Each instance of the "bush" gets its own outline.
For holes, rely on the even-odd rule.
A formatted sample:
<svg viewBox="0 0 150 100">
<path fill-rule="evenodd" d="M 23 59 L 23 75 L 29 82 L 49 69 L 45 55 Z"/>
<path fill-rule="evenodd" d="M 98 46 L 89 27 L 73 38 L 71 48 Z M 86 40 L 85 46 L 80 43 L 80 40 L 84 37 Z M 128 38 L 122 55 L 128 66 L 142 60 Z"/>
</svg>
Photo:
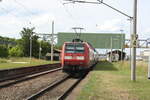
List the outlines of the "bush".
<svg viewBox="0 0 150 100">
<path fill-rule="evenodd" d="M 18 46 L 14 47 L 12 47 L 9 51 L 9 56 L 14 57 L 19 57 L 23 56 L 23 52 L 21 48 Z"/>
<path fill-rule="evenodd" d="M 0 59 L 0 63 L 7 63 L 7 61 L 3 59 Z"/>
<path fill-rule="evenodd" d="M 0 45 L 0 57 L 8 57 L 8 48 L 6 46 Z"/>
</svg>

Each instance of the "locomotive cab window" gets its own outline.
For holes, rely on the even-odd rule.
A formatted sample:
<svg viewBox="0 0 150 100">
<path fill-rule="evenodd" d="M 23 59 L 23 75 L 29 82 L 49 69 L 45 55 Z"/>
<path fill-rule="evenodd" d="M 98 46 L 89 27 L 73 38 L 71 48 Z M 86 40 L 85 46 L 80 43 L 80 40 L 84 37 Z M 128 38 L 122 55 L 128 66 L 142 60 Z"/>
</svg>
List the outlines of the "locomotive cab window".
<svg viewBox="0 0 150 100">
<path fill-rule="evenodd" d="M 84 53 L 84 44 L 78 43 L 69 43 L 71 44 L 66 44 L 65 51 L 67 53 Z"/>
<path fill-rule="evenodd" d="M 84 44 L 76 44 L 75 47 L 75 52 L 78 53 L 84 53 Z"/>
<path fill-rule="evenodd" d="M 74 45 L 72 44 L 66 44 L 65 51 L 67 53 L 74 53 Z"/>
</svg>

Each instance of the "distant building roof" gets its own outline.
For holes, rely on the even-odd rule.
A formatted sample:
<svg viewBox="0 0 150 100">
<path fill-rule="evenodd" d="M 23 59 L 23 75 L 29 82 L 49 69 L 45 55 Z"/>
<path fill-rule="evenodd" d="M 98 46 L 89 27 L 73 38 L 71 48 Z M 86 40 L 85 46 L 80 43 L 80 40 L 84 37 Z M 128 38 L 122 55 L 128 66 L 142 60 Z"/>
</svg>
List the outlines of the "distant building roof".
<svg viewBox="0 0 150 100">
<path fill-rule="evenodd" d="M 58 49 L 54 49 L 54 56 L 59 56 L 59 55 L 61 52 L 62 51 Z M 51 56 L 51 53 L 47 52 L 49 53 L 46 53 L 46 56 Z"/>
</svg>

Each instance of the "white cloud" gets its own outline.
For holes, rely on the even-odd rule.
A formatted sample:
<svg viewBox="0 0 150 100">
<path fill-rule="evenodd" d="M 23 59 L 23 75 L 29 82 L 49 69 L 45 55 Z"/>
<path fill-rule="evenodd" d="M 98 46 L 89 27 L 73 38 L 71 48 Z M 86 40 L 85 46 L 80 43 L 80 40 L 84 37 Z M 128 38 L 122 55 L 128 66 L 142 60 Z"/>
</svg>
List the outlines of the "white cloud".
<svg viewBox="0 0 150 100">
<path fill-rule="evenodd" d="M 22 29 L 24 27 L 36 27 L 36 30 L 34 31 L 46 32 L 50 32 L 51 30 L 50 31 L 51 25 L 50 27 L 51 23 L 52 20 L 56 20 L 56 18 L 52 11 L 52 8 L 55 12 L 55 8 L 59 9 L 58 4 L 59 3 L 54 1 L 56 0 L 48 1 L 50 0 L 38 0 L 38 3 L 37 0 L 6 0 L 3 2 L 1 2 L 0 11 L 1 15 L 0 16 L 0 36 L 16 37 L 16 38 L 20 37 L 19 33 Z M 15 2 L 16 1 L 18 2 Z"/>
<path fill-rule="evenodd" d="M 145 33 L 149 33 L 150 35 L 150 28 L 147 28 L 145 31 Z"/>
<path fill-rule="evenodd" d="M 8 16 L 0 16 L 0 23 L 1 21 L 0 26 L 0 36 L 4 36 L 15 37 L 13 38 L 19 37 L 19 33 L 22 28 L 25 24 L 25 22 L 20 19 L 18 19 L 12 16 L 6 15 Z"/>
<path fill-rule="evenodd" d="M 120 23 L 121 25 L 121 20 L 119 19 L 115 19 L 111 20 L 108 20 L 103 23 L 104 24 L 96 25 L 99 30 L 102 31 L 110 31 L 108 32 L 114 31 L 112 32 L 117 31 L 119 31 L 121 28 Z"/>
<path fill-rule="evenodd" d="M 37 26 L 44 25 L 42 24 L 47 24 L 51 21 L 56 19 L 53 15 L 47 14 L 42 14 L 38 16 L 34 16 L 32 19 L 31 23 Z"/>
<path fill-rule="evenodd" d="M 145 29 L 142 33 L 139 33 L 139 38 L 144 39 L 150 38 L 150 28 Z"/>
<path fill-rule="evenodd" d="M 125 17 L 114 12 L 114 11 L 103 5 L 82 4 L 71 4 L 65 5 L 65 8 L 61 3 L 65 1 L 63 0 L 3 0 L 0 4 L 0 35 L 4 36 L 15 37 L 19 37 L 19 33 L 22 29 L 24 27 L 28 27 L 35 26 L 36 30 L 34 31 L 38 32 L 42 32 L 47 33 L 51 32 L 51 20 L 54 19 L 55 21 L 55 32 L 66 31 L 72 31 L 70 27 L 79 26 L 84 26 L 86 32 L 100 32 L 98 31 L 107 32 L 120 32 L 121 28 L 125 30 L 126 33 L 130 33 L 126 31 L 128 30 L 129 32 L 129 25 L 126 25 L 128 24 L 124 22 L 127 20 L 122 18 L 126 18 Z M 125 6 L 125 12 L 129 12 L 128 13 L 132 12 L 132 8 L 131 10 L 129 10 L 130 6 L 129 5 L 131 4 L 130 0 L 106 0 L 106 3 L 108 3 L 113 6 L 119 9 L 122 8 L 121 10 L 122 12 Z M 147 21 L 149 17 L 144 18 L 141 21 L 140 25 L 143 25 L 139 29 L 140 32 L 137 33 L 143 33 L 150 32 L 150 28 L 145 32 L 146 27 L 150 26 L 150 25 Z M 143 11 L 144 13 L 144 7 L 142 11 L 141 11 L 141 15 L 144 16 L 146 15 L 142 13 Z M 144 0 L 148 3 L 145 4 L 149 4 L 150 1 L 146 0 Z M 143 1 L 142 3 L 141 1 L 140 5 L 144 5 Z M 89 1 L 98 1 L 96 0 L 86 0 Z M 122 22 L 125 27 L 125 29 L 123 25 L 123 28 L 122 26 Z M 97 28 L 96 29 L 95 24 L 97 24 Z M 7 34 L 9 33 L 14 33 L 12 34 Z M 29 24 L 31 21 L 31 25 Z M 115 18 L 117 17 L 118 19 Z M 107 20 L 110 19 L 112 20 Z"/>
</svg>

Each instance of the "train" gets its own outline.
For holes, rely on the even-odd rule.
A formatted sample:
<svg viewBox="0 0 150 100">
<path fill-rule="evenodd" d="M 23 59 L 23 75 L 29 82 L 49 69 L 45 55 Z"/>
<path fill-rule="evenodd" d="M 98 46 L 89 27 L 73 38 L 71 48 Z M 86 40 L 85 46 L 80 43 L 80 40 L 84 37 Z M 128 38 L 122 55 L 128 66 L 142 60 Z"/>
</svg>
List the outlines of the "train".
<svg viewBox="0 0 150 100">
<path fill-rule="evenodd" d="M 98 62 L 98 52 L 93 47 L 90 43 L 81 41 L 82 40 L 76 39 L 78 40 L 74 40 L 71 42 L 64 42 L 63 47 L 62 45 L 61 60 L 61 65 L 63 69 L 63 72 L 67 73 L 74 76 L 75 74 L 80 75 L 86 72 L 90 69 L 92 68 L 92 66 Z"/>
</svg>

